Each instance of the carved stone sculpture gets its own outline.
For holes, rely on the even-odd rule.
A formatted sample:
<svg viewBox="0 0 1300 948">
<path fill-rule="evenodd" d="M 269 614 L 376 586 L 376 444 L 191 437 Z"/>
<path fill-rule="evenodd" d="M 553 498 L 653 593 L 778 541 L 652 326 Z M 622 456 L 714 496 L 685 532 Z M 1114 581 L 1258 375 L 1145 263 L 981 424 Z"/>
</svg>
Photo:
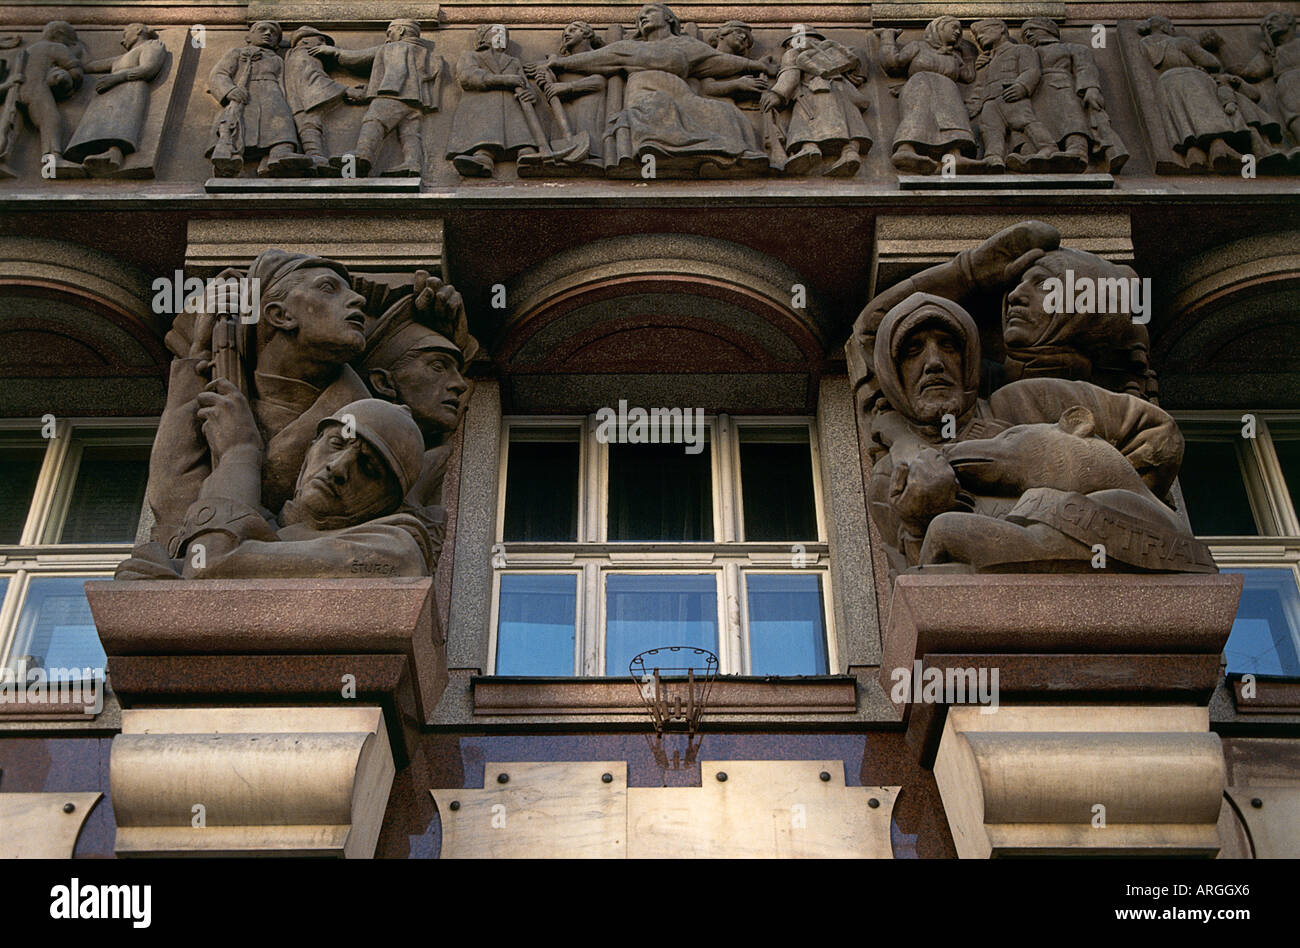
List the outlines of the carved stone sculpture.
<svg viewBox="0 0 1300 948">
<path fill-rule="evenodd" d="M 971 27 L 981 54 L 977 59 L 975 80 L 968 99 L 970 113 L 980 129 L 984 152 L 982 160 L 982 169 L 995 173 L 1010 170 L 1016 172 L 1052 170 L 1051 160 L 1056 150 L 1054 137 L 1034 112 L 1031 97 L 1041 81 L 1041 68 L 1037 54 L 1032 48 L 1012 41 L 1005 20 L 991 18 L 976 21 Z M 1028 154 L 1009 150 L 1010 138 L 1017 134 L 1028 141 Z"/>
<path fill-rule="evenodd" d="M 467 177 L 491 177 L 497 161 L 517 160 L 521 166 L 530 163 L 540 164 L 543 150 L 549 152 L 534 108 L 538 95 L 531 89 L 520 60 L 507 52 L 508 35 L 503 25 L 479 25 L 475 32 L 475 49 L 463 53 L 457 64 L 456 78 L 464 92 L 454 115 L 451 136 L 446 156 L 461 175 Z"/>
<path fill-rule="evenodd" d="M 1257 170 L 1274 172 L 1285 170 L 1289 154 L 1278 145 L 1283 141 L 1282 123 L 1264 107 L 1264 94 L 1238 75 L 1226 69 L 1212 75 L 1219 87 L 1218 94 L 1234 124 L 1244 125 L 1249 137 L 1249 151 L 1256 159 Z M 1225 39 L 1216 29 L 1202 30 L 1198 38 L 1201 47 L 1220 58 Z"/>
<path fill-rule="evenodd" d="M 1293 140 L 1300 143 L 1300 37 L 1297 33 L 1296 17 L 1291 12 L 1275 11 L 1266 16 L 1261 24 L 1262 39 L 1259 50 L 1240 72 L 1243 77 L 1253 82 L 1259 82 L 1271 77 L 1275 80 L 1275 92 L 1282 119 Z"/>
<path fill-rule="evenodd" d="M 1064 261 L 1092 278 L 1120 269 L 1102 261 L 1089 267 L 1086 253 L 1058 249 L 1059 235 L 1046 225 L 1028 222 L 999 233 L 979 247 L 893 287 L 871 301 L 857 321 L 846 351 L 861 410 L 872 440 L 873 469 L 868 490 L 872 515 L 883 534 L 893 570 L 947 563 L 974 570 L 1062 571 L 1098 569 L 1098 544 L 1110 569 L 1161 571 L 1215 571 L 1207 551 L 1183 527 L 1166 500 L 1181 461 L 1182 439 L 1172 419 L 1141 395 L 1148 394 L 1135 376 L 1119 393 L 1077 378 L 1051 377 L 1082 374 L 1079 359 L 1035 366 L 984 399 L 979 396 L 981 348 L 977 324 L 955 299 L 985 293 L 1012 279 L 1021 282 L 1007 297 L 1002 329 L 1006 342 L 1051 351 L 1063 337 L 1083 356 L 1083 336 L 1110 333 L 1109 349 L 1123 349 L 1123 324 L 1114 319 L 1098 329 L 1057 319 L 1044 302 L 1045 274 Z"/>
<path fill-rule="evenodd" d="M 930 22 L 925 29 L 923 39 L 898 47 L 898 30 L 879 29 L 875 31 L 881 42 L 881 65 L 888 75 L 907 77 L 907 82 L 898 90 L 900 121 L 894 136 L 892 162 L 899 171 L 930 175 L 940 169 L 940 162 L 948 155 L 960 169 L 965 163 L 961 159 L 973 159 L 977 149 L 968 111 L 958 82 L 969 83 L 975 79 L 975 64 L 964 56 L 961 47 L 961 24 L 955 17 L 941 16 Z"/>
<path fill-rule="evenodd" d="M 40 39 L 22 49 L 14 79 L 20 79 L 16 87 L 15 102 L 38 132 L 42 156 L 54 156 L 53 168 L 56 177 L 70 177 L 82 172 L 77 164 L 64 159 L 64 138 L 58 102 L 68 98 L 79 89 L 83 78 L 85 49 L 71 26 L 63 21 L 52 21 L 43 28 Z"/>
<path fill-rule="evenodd" d="M 396 19 L 388 24 L 385 44 L 362 50 L 343 50 L 330 46 L 317 47 L 310 52 L 316 56 L 335 56 L 338 66 L 370 76 L 364 95 L 368 104 L 355 149 L 356 171 L 359 176 L 371 175 L 384 139 L 395 130 L 404 156 L 401 165 L 381 172 L 388 176 L 420 177 L 423 166 L 421 119 L 425 113 L 438 109 L 442 70 L 440 58 L 433 55 L 432 44 L 422 39 L 419 25 L 411 19 Z"/>
<path fill-rule="evenodd" d="M 1240 172 L 1242 153 L 1250 151 L 1250 135 L 1230 89 L 1216 82 L 1212 74 L 1223 69 L 1219 59 L 1191 38 L 1178 33 L 1171 22 L 1164 17 L 1154 16 L 1140 24 L 1141 46 L 1153 68 L 1158 72 L 1159 109 L 1167 139 L 1188 170 L 1204 170 L 1210 167 L 1222 173 Z"/>
<path fill-rule="evenodd" d="M 158 77 L 167 62 L 169 54 L 155 32 L 142 23 L 133 23 L 124 28 L 121 44 L 125 51 L 124 55 L 88 62 L 83 69 L 88 73 L 108 73 L 93 86 L 95 92 L 64 154 L 69 161 L 79 162 L 93 176 L 111 175 L 120 169 L 125 157 L 138 149 L 148 111 L 151 82 Z"/>
<path fill-rule="evenodd" d="M 312 170 L 312 159 L 299 153 L 293 113 L 287 100 L 284 81 L 285 66 L 277 51 L 282 35 L 279 24 L 261 20 L 250 25 L 243 47 L 232 50 L 223 55 L 209 75 L 208 92 L 224 107 L 213 124 L 213 141 L 206 154 L 211 158 L 215 174 L 220 177 L 235 177 L 242 172 L 246 157 L 259 158 L 258 175 L 272 177 L 300 175 Z"/>
<path fill-rule="evenodd" d="M 678 19 L 665 4 L 647 4 L 638 11 L 636 39 L 619 39 L 592 50 L 548 58 L 545 64 L 552 71 L 612 77 L 607 112 L 616 152 L 614 169 L 621 176 L 640 176 L 649 166 L 646 157 L 654 158 L 654 176 L 713 177 L 762 173 L 770 166 L 754 127 L 732 101 L 696 94 L 687 80 L 704 78 L 723 79 L 747 73 L 776 74 L 776 65 L 716 50 L 703 41 L 684 35 Z"/>
<path fill-rule="evenodd" d="M 294 32 L 290 39 L 290 48 L 285 58 L 285 80 L 286 98 L 292 110 L 303 152 L 311 159 L 313 172 L 320 176 L 337 176 L 340 168 L 331 162 L 325 146 L 325 127 L 328 118 L 341 102 L 364 103 L 364 86 L 347 87 L 330 77 L 326 68 L 327 57 L 322 50 L 335 44 L 333 38 L 312 27 L 304 26 Z"/>
<path fill-rule="evenodd" d="M 1100 87 L 1100 74 L 1090 50 L 1084 45 L 1061 41 L 1059 24 L 1047 17 L 1026 19 L 1022 28 L 1023 41 L 1036 50 L 1043 74 L 1032 100 L 1035 113 L 1050 131 L 1059 150 L 1049 159 L 1052 170 L 1060 172 L 1084 172 L 1092 161 L 1097 161 L 1100 171 L 1118 174 L 1130 155 L 1111 125 Z"/>
<path fill-rule="evenodd" d="M 351 276 L 341 263 L 313 256 L 268 249 L 245 272 L 223 271 L 212 284 L 237 277 L 261 293 L 255 320 L 240 321 L 210 292 L 199 312 L 181 314 L 166 340 L 175 357 L 165 406 L 151 458 L 147 498 L 156 519 L 151 538 L 118 571 L 119 578 L 357 576 L 429 575 L 435 568 L 447 522 L 441 495 L 442 480 L 469 387 L 460 371 L 477 350 L 458 291 L 420 271 L 411 287 Z M 203 549 L 196 562 L 188 562 L 197 542 Z"/>
<path fill-rule="evenodd" d="M 742 109 L 757 107 L 760 95 L 771 87 L 771 80 L 764 74 L 742 74 L 727 78 L 704 77 L 700 81 L 700 93 L 706 96 L 729 99 Z M 708 41 L 710 46 L 722 53 L 743 58 L 749 58 L 754 46 L 753 32 L 749 24 L 739 20 L 730 20 L 725 22 L 712 33 Z"/>
<path fill-rule="evenodd" d="M 247 393 L 266 455 L 261 467 L 261 504 L 277 512 L 290 497 L 306 451 L 320 421 L 350 402 L 370 396 L 359 376 L 347 364 L 365 349 L 363 297 L 351 289 L 348 271 L 337 261 L 269 249 L 258 256 L 245 274 L 226 270 L 219 277 L 242 277 L 260 289 L 260 308 L 253 323 L 236 323 L 237 339 L 223 337 L 226 321 L 217 319 L 215 304 L 201 312 L 180 314 L 166 340 L 173 355 L 167 399 L 155 440 L 146 495 L 155 519 L 154 538 L 165 553 L 175 556 L 181 523 L 212 468 L 211 452 L 196 427 L 197 397 L 216 377 L 225 377 Z M 234 357 L 228 364 L 218 359 L 217 353 L 230 351 Z"/>
<path fill-rule="evenodd" d="M 294 577 L 427 576 L 430 541 L 420 518 L 398 510 L 419 473 L 424 445 L 408 409 L 377 399 L 363 399 L 342 406 L 339 411 L 320 421 L 303 459 L 291 497 L 274 518 L 258 503 L 263 445 L 248 401 L 234 384 L 221 378 L 198 393 L 196 417 L 215 462 L 182 525 L 175 550 L 185 578 L 290 578 Z"/>
<path fill-rule="evenodd" d="M 881 394 L 870 365 L 876 330 L 887 311 L 914 292 L 925 292 L 970 305 L 998 299 L 998 309 L 978 312 L 980 325 L 998 326 L 1002 374 L 1008 379 L 1047 377 L 1082 380 L 1153 401 L 1157 383 L 1149 362 L 1149 341 L 1145 325 L 1135 322 L 1132 289 L 1136 274 L 1131 268 L 1113 263 L 1091 253 L 1060 246 L 1060 233 L 1051 225 L 1031 220 L 1003 230 L 972 251 L 963 251 L 952 260 L 926 269 L 878 294 L 859 315 L 848 350 L 851 371 L 858 380 L 859 406 L 869 414 Z M 1128 307 L 1080 308 L 1049 304 L 1049 282 L 1054 279 L 1120 290 L 1120 282 L 1127 284 Z"/>
<path fill-rule="evenodd" d="M 546 98 L 561 136 L 560 143 L 543 162 L 544 174 L 565 176 L 584 175 L 603 176 L 605 168 L 606 99 L 608 83 L 604 75 L 585 75 L 569 72 L 555 73 L 540 63 L 524 64 L 524 69 Z M 603 41 L 589 24 L 583 21 L 573 21 L 562 32 L 558 55 L 565 56 L 601 48 Z"/>
<path fill-rule="evenodd" d="M 831 177 L 850 177 L 856 174 L 872 142 L 863 115 L 870 102 L 859 89 L 865 82 L 857 53 L 815 31 L 803 31 L 787 37 L 782 45 L 786 48 L 775 84 L 762 97 L 765 120 L 774 122 L 776 110 L 789 106 L 788 126 L 769 137 L 769 152 L 774 155 L 773 166 L 795 176 L 819 172 Z"/>
<path fill-rule="evenodd" d="M 445 531 L 446 513 L 442 505 L 442 485 L 451 451 L 451 436 L 460 424 L 469 395 L 469 384 L 462 374 L 466 361 L 476 355 L 478 344 L 468 331 L 464 301 L 454 287 L 418 270 L 413 287 L 396 290 L 368 285 L 360 287 L 372 300 L 366 309 L 379 314 L 366 325 L 367 349 L 356 366 L 376 397 L 408 407 L 422 434 L 425 448 L 423 463 L 415 483 L 407 493 L 403 509 L 417 515 L 429 530 L 436 560 Z"/>
<path fill-rule="evenodd" d="M 19 91 L 23 80 L 23 59 L 25 55 L 18 36 L 13 34 L 0 36 L 0 180 L 11 178 L 16 175 L 5 163 L 21 128 L 22 118 L 18 108 Z"/>
</svg>

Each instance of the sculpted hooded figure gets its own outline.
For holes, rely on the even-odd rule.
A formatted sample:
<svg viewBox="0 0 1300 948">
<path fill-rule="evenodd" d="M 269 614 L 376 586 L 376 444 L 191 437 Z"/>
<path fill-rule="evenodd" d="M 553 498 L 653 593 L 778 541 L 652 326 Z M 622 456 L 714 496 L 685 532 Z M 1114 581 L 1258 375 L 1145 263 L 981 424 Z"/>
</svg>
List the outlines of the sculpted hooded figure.
<svg viewBox="0 0 1300 948">
<path fill-rule="evenodd" d="M 871 513 L 881 531 L 893 571 L 919 565 L 958 564 L 962 570 L 1060 571 L 1093 569 L 1097 543 L 1106 549 L 1112 570 L 1215 571 L 1207 551 L 1183 527 L 1164 501 L 1181 463 L 1183 441 L 1172 418 L 1151 403 L 1080 381 L 1040 378 L 1017 381 L 999 388 L 987 401 L 978 397 L 980 347 L 974 322 L 961 306 L 942 297 L 916 292 L 889 309 L 876 332 L 873 358 L 880 395 L 872 417 L 872 435 L 885 450 L 874 464 L 867 489 Z"/>
</svg>

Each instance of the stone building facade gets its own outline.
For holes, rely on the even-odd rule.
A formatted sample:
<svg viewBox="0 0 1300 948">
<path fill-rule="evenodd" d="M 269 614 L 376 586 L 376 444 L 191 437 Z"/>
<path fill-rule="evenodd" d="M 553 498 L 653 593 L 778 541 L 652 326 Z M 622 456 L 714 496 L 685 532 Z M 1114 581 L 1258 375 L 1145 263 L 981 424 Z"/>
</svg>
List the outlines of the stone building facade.
<svg viewBox="0 0 1300 948">
<path fill-rule="evenodd" d="M 1300 558 L 1300 3 L 941 2 L 569 5 L 258 0 L 232 5 L 0 4 L 0 522 L 0 855 L 296 853 L 397 858 L 530 855 L 979 857 L 1028 854 L 1296 855 L 1300 786 Z"/>
</svg>

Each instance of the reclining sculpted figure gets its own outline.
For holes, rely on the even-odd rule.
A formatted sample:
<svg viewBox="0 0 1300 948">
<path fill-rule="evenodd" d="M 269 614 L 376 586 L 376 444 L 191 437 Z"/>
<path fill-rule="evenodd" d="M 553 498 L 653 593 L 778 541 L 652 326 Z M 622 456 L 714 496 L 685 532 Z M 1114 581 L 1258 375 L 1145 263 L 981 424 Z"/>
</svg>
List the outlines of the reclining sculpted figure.
<svg viewBox="0 0 1300 948">
<path fill-rule="evenodd" d="M 130 559 L 119 568 L 118 578 L 332 578 L 428 575 L 431 556 L 429 535 L 420 517 L 400 508 L 420 473 L 424 455 L 423 436 L 407 408 L 377 399 L 358 399 L 318 423 L 315 437 L 309 444 L 291 496 L 275 517 L 260 504 L 264 447 L 249 401 L 230 380 L 216 379 L 196 397 L 195 420 L 209 446 L 214 463 L 186 516 L 166 561 L 157 555 Z"/>
</svg>

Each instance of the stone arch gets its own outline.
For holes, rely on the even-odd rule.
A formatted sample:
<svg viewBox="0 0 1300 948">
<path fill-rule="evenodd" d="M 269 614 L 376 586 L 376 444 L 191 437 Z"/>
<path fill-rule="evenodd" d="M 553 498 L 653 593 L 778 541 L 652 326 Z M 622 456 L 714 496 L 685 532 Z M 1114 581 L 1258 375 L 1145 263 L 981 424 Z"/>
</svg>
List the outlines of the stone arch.
<svg viewBox="0 0 1300 948">
<path fill-rule="evenodd" d="M 30 238 L 0 238 L 0 403 L 9 417 L 46 414 L 129 415 L 158 414 L 162 405 L 168 355 L 155 317 L 150 308 L 151 293 L 142 275 L 105 254 L 64 241 Z"/>
<path fill-rule="evenodd" d="M 1268 407 L 1273 408 L 1300 408 L 1300 349 L 1294 342 L 1300 335 L 1300 230 L 1253 236 L 1233 241 L 1193 257 L 1170 276 L 1171 311 L 1152 341 L 1153 360 L 1160 374 L 1162 404 L 1174 408 Z"/>
<path fill-rule="evenodd" d="M 793 269 L 751 248 L 718 239 L 691 235 L 644 234 L 602 239 L 553 256 L 525 273 L 506 292 L 511 304 L 494 349 L 496 366 L 504 381 L 507 410 L 588 411 L 626 397 L 632 404 L 701 407 L 707 410 L 775 413 L 811 411 L 827 352 L 829 327 L 812 289 Z"/>
</svg>

